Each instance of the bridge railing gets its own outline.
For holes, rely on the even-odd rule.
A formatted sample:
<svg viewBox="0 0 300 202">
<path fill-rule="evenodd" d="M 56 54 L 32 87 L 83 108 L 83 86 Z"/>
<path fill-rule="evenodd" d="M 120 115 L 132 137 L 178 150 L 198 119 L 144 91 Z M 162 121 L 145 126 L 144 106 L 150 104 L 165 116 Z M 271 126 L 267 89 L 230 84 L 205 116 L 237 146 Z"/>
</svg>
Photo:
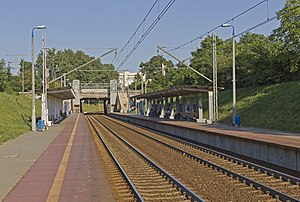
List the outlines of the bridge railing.
<svg viewBox="0 0 300 202">
<path fill-rule="evenodd" d="M 110 85 L 109 83 L 81 83 L 80 88 L 81 89 L 109 89 Z"/>
</svg>

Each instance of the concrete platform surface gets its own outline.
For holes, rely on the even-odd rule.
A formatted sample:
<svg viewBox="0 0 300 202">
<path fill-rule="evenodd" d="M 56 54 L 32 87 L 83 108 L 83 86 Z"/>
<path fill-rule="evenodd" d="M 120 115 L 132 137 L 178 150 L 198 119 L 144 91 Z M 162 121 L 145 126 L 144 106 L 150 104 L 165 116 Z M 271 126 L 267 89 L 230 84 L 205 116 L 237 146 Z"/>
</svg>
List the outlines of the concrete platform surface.
<svg viewBox="0 0 300 202">
<path fill-rule="evenodd" d="M 222 124 L 218 124 L 214 125 L 185 121 L 172 120 L 164 119 L 153 117 L 147 117 L 142 115 L 130 114 L 114 113 L 114 114 L 123 116 L 127 116 L 140 119 L 143 119 L 156 122 L 163 123 L 179 127 L 186 127 L 204 132 L 233 136 L 240 138 L 247 139 L 255 141 L 259 141 L 266 142 L 273 144 L 277 144 L 282 146 L 291 147 L 298 149 L 300 149 L 300 134 L 296 133 L 266 129 L 255 128 L 237 127 L 233 127 L 228 125 Z"/>
<path fill-rule="evenodd" d="M 67 119 L 59 124 L 51 126 L 48 130 L 41 132 L 36 131 L 34 132 L 28 132 L 22 135 L 15 139 L 0 145 L 0 201 L 2 201 L 7 194 L 18 182 L 27 171 L 34 163 L 63 129 L 67 124 L 71 120 Z"/>
<path fill-rule="evenodd" d="M 0 146 L 0 171 L 2 171 L 0 175 L 0 201 L 72 201 L 76 200 L 81 201 L 113 201 L 114 199 L 99 159 L 95 144 L 94 144 L 83 114 L 73 114 L 61 123 L 53 126 L 48 131 L 40 132 L 31 132 L 21 136 L 17 139 Z"/>
</svg>

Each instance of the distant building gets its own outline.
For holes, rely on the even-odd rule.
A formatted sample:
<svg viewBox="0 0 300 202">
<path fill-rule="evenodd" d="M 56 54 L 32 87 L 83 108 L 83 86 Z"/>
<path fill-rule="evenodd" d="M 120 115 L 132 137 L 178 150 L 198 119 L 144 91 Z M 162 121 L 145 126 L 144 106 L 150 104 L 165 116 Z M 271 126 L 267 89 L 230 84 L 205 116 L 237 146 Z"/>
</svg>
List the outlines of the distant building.
<svg viewBox="0 0 300 202">
<path fill-rule="evenodd" d="M 120 71 L 119 74 L 118 82 L 119 82 L 122 89 L 123 90 L 127 89 L 129 85 L 131 85 L 134 81 L 135 83 L 135 75 L 136 77 L 137 73 L 130 72 L 126 70 L 124 71 Z"/>
</svg>

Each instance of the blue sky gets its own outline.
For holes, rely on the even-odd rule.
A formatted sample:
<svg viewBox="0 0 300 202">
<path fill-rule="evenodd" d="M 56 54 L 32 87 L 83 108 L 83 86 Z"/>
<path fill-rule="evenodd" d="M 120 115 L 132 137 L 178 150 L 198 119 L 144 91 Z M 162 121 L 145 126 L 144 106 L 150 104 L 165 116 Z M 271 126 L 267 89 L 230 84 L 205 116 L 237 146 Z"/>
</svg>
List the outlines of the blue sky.
<svg viewBox="0 0 300 202">
<path fill-rule="evenodd" d="M 12 66 L 17 68 L 17 57 L 11 56 L 17 54 L 23 55 L 26 60 L 31 61 L 30 57 L 31 53 L 31 29 L 37 25 L 44 24 L 47 26 L 47 47 L 52 48 L 61 49 L 70 48 L 76 50 L 82 50 L 91 55 L 98 56 L 107 51 L 105 48 L 109 47 L 122 48 L 144 17 L 154 2 L 153 0 L 49 0 L 6 0 L 1 3 L 0 22 L 1 31 L 0 44 L 0 57 L 10 61 Z M 120 69 L 127 69 L 131 71 L 137 71 L 141 61 L 146 62 L 156 53 L 157 45 L 172 47 L 176 47 L 208 31 L 261 1 L 261 0 L 244 1 L 238 0 L 212 0 L 208 1 L 192 0 L 176 0 L 171 8 L 134 53 Z M 263 4 L 256 9 L 237 19 L 233 22 L 238 33 L 265 20 L 267 16 L 267 4 Z M 200 41 L 197 41 L 174 53 L 177 56 L 183 59 L 189 56 L 189 52 L 196 49 Z M 284 0 L 269 0 L 269 17 L 274 16 L 276 11 L 282 8 L 285 2 Z M 276 21 L 275 21 L 252 31 L 254 32 L 269 35 L 272 30 L 280 24 Z M 156 7 L 153 13 L 145 24 L 145 27 L 149 26 L 159 12 L 169 0 L 160 0 L 160 8 Z M 225 39 L 231 37 L 231 30 L 225 28 L 216 30 L 216 34 Z M 41 31 L 35 31 L 36 53 L 41 50 Z M 113 58 L 113 54 L 103 58 L 103 62 L 110 63 Z"/>
</svg>

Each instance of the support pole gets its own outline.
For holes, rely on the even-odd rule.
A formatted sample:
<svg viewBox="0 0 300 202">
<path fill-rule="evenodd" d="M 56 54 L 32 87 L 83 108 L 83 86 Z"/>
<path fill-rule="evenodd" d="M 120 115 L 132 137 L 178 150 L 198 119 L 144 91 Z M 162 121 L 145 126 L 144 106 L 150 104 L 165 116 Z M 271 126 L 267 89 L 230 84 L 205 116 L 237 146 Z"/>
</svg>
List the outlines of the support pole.
<svg viewBox="0 0 300 202">
<path fill-rule="evenodd" d="M 209 120 L 207 122 L 208 124 L 212 124 L 213 122 L 213 93 L 212 91 L 208 91 L 209 108 Z"/>
<path fill-rule="evenodd" d="M 34 28 L 32 31 L 32 131 L 36 131 L 36 123 L 35 106 L 35 74 L 34 57 L 34 36 L 33 32 Z"/>
<path fill-rule="evenodd" d="M 218 123 L 218 97 L 217 80 L 217 60 L 216 43 L 216 35 L 213 33 L 213 66 L 213 121 L 214 123 Z"/>
<path fill-rule="evenodd" d="M 235 64 L 235 38 L 234 27 L 233 29 L 233 33 L 232 42 L 233 44 L 232 49 L 233 47 L 232 52 L 233 52 L 232 56 L 233 72 L 233 82 L 232 80 L 233 84 L 233 106 L 232 117 L 233 121 L 232 119 L 233 127 L 235 124 L 236 108 L 236 81 Z"/>
<path fill-rule="evenodd" d="M 24 71 L 25 71 L 24 66 L 23 62 L 24 63 L 23 59 L 21 59 L 21 63 L 22 75 L 22 93 L 24 93 L 25 83 L 24 85 L 24 80 L 25 76 L 23 75 L 25 75 Z"/>
</svg>

